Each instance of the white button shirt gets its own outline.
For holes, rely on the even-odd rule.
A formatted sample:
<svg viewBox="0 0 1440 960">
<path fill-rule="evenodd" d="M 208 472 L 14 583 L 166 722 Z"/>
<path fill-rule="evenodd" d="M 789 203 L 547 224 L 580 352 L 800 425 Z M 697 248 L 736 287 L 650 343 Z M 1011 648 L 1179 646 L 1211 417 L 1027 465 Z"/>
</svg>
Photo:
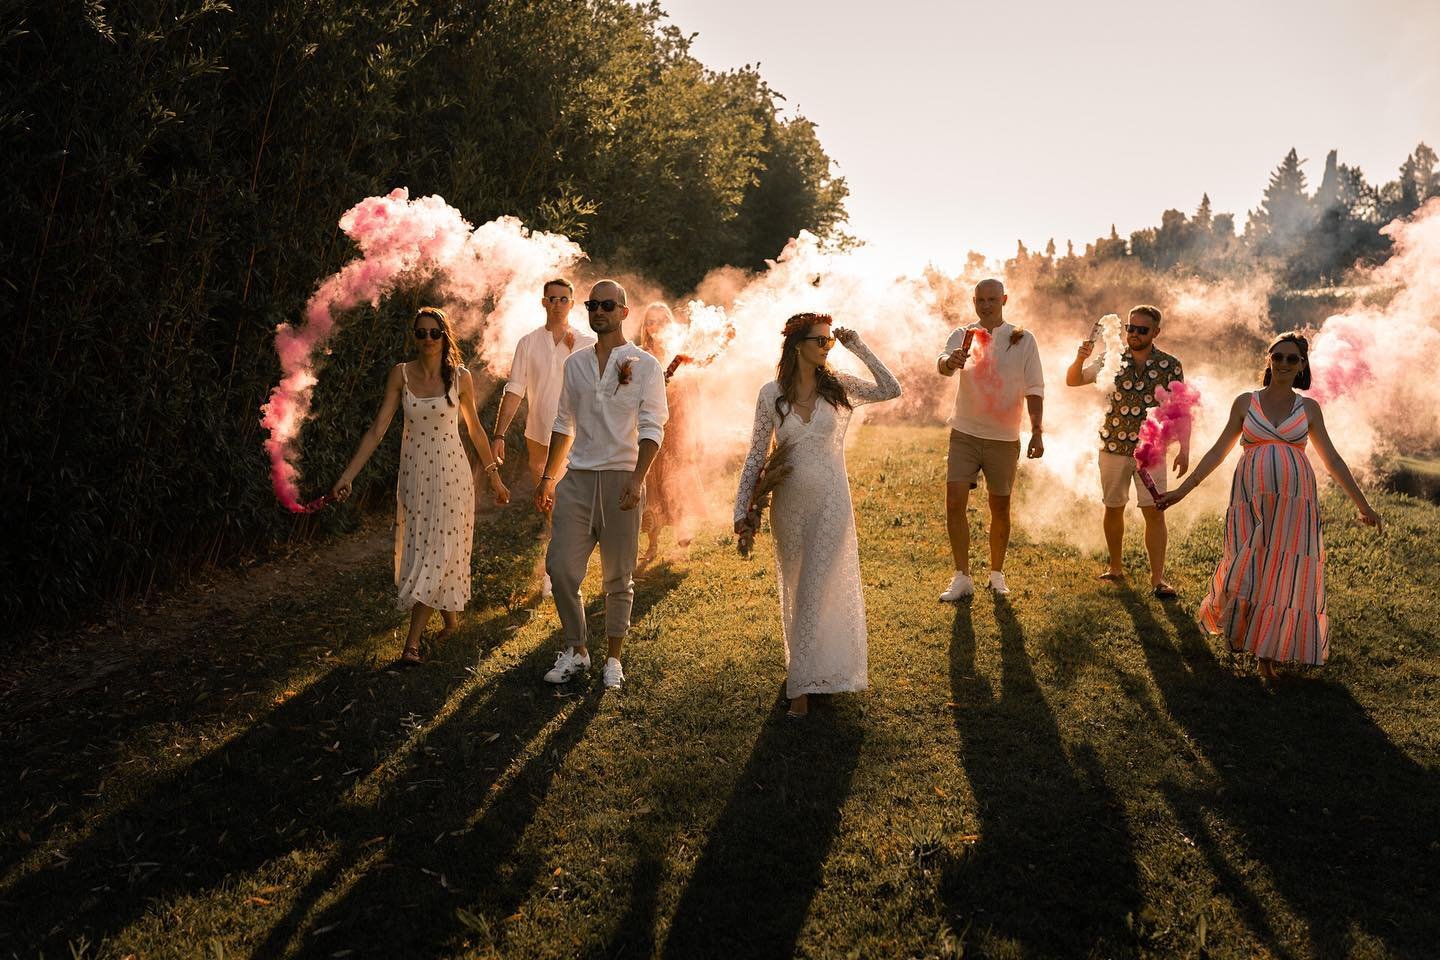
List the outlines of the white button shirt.
<svg viewBox="0 0 1440 960">
<path fill-rule="evenodd" d="M 564 337 L 557 344 L 549 330 L 542 327 L 523 336 L 516 346 L 509 379 L 504 390 L 529 399 L 524 433 L 527 439 L 549 446 L 563 379 L 564 364 L 571 355 L 597 342 L 594 336 L 567 326 L 567 332 L 574 337 L 568 346 Z"/>
<path fill-rule="evenodd" d="M 1037 341 L 1027 330 L 1014 345 L 1009 341 L 1016 328 L 1008 322 L 1002 322 L 993 333 L 996 379 L 994 383 L 976 384 L 976 347 L 972 344 L 970 357 L 965 368 L 954 373 L 958 383 L 953 411 L 948 423 L 953 430 L 982 439 L 1010 441 L 1018 440 L 1026 396 L 1044 397 L 1043 373 Z M 953 331 L 946 344 L 946 355 L 961 347 L 966 329 L 983 329 L 978 321 Z"/>
<path fill-rule="evenodd" d="M 568 460 L 568 469 L 604 471 L 633 470 L 637 464 L 639 441 L 649 439 L 660 445 L 668 412 L 663 372 L 657 359 L 628 341 L 612 350 L 602 375 L 594 347 L 577 351 L 565 362 L 563 382 L 552 431 L 574 437 Z M 621 384 L 621 371 L 628 368 L 629 382 Z"/>
</svg>

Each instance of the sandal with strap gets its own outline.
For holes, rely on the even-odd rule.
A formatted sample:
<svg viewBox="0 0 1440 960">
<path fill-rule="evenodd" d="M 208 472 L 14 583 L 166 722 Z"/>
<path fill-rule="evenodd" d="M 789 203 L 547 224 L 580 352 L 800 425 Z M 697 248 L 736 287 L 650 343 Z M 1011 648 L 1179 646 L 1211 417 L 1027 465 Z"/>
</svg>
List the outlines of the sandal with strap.
<svg viewBox="0 0 1440 960">
<path fill-rule="evenodd" d="M 1172 600 L 1178 598 L 1178 592 L 1171 586 L 1162 582 L 1162 583 L 1153 586 L 1152 593 L 1155 598 L 1162 600 Z"/>
</svg>

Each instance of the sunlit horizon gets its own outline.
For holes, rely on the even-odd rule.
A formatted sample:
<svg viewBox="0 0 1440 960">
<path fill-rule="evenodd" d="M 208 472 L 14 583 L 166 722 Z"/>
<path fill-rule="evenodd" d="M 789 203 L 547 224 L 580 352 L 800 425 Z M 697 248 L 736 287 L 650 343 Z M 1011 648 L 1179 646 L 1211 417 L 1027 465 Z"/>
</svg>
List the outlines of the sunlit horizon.
<svg viewBox="0 0 1440 960">
<path fill-rule="evenodd" d="M 690 0 L 665 0 L 672 22 L 694 38 L 692 51 L 716 71 L 757 63 L 766 81 L 818 127 L 819 138 L 849 186 L 849 228 L 887 268 L 914 273 L 928 262 L 953 271 L 973 249 L 996 261 L 1014 255 L 1017 239 L 1033 250 L 1073 241 L 1077 251 L 1115 226 L 1121 236 L 1158 223 L 1166 208 L 1192 214 L 1205 193 L 1216 212 L 1234 213 L 1237 233 L 1259 202 L 1270 174 L 1292 146 L 1299 152 L 1311 190 L 1319 183 L 1329 149 L 1377 185 L 1390 181 L 1417 142 L 1440 143 L 1440 4 L 1413 2 L 1348 3 L 1283 1 L 1258 8 L 1232 0 L 1198 8 L 1118 0 L 1056 5 L 1037 18 L 1031 8 L 895 0 L 878 10 L 802 0 L 780 4 L 741 0 L 721 6 Z"/>
</svg>

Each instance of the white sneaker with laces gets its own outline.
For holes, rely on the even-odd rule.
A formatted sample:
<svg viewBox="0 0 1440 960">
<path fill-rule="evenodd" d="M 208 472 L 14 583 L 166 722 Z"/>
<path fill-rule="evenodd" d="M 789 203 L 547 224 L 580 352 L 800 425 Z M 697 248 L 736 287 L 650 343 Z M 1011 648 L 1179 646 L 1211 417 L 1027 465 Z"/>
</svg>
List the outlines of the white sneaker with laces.
<svg viewBox="0 0 1440 960">
<path fill-rule="evenodd" d="M 970 576 L 964 572 L 956 571 L 949 585 L 943 593 L 938 597 L 941 602 L 954 602 L 965 597 L 973 595 L 974 591 L 974 585 Z"/>
<path fill-rule="evenodd" d="M 608 657 L 603 668 L 603 681 L 606 689 L 619 689 L 624 681 L 624 672 L 620 661 L 614 657 Z"/>
<path fill-rule="evenodd" d="M 551 577 L 547 574 L 543 575 L 541 594 L 542 598 L 551 598 L 553 591 Z"/>
<path fill-rule="evenodd" d="M 590 666 L 590 658 L 588 653 L 583 656 L 575 652 L 573 648 L 568 647 L 561 650 L 556 658 L 555 665 L 545 674 L 544 679 L 547 683 L 558 684 L 565 683 L 580 674 L 587 672 Z"/>
<path fill-rule="evenodd" d="M 1006 583 L 1003 573 L 999 571 L 993 570 L 990 573 L 988 587 L 994 594 L 1002 596 L 1009 595 L 1010 591 Z"/>
</svg>

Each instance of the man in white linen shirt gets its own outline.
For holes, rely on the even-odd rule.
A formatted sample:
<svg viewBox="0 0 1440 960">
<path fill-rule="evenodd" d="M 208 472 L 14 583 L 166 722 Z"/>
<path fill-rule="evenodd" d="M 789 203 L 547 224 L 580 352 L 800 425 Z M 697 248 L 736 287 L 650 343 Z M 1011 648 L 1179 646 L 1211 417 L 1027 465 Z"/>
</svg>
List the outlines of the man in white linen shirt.
<svg viewBox="0 0 1440 960">
<path fill-rule="evenodd" d="M 522 399 L 528 398 L 529 403 L 524 433 L 532 486 L 538 488 L 544 469 L 563 377 L 564 362 L 574 353 L 594 343 L 595 337 L 570 326 L 568 318 L 573 304 L 573 284 L 566 278 L 555 278 L 543 284 L 541 302 L 546 314 L 546 324 L 525 335 L 518 341 L 492 435 L 492 453 L 497 460 L 505 460 L 505 437 Z M 548 573 L 542 583 L 542 595 L 549 596 L 552 590 Z"/>
<path fill-rule="evenodd" d="M 567 360 L 545 467 L 535 497 L 537 507 L 551 516 L 552 532 L 545 562 L 566 641 L 545 681 L 561 684 L 589 670 L 588 631 L 580 589 L 590 557 L 598 544 L 605 595 L 605 627 L 608 645 L 603 677 L 606 688 L 618 688 L 624 679 L 620 658 L 633 604 L 633 582 L 645 496 L 644 481 L 658 451 L 668 413 L 663 372 L 656 358 L 625 339 L 623 322 L 628 313 L 625 288 L 612 280 L 595 283 L 585 304 L 591 328 L 599 337 L 593 348 L 578 351 Z M 568 470 L 561 481 L 555 479 L 568 455 Z"/>
<path fill-rule="evenodd" d="M 975 286 L 972 302 L 979 321 L 953 331 L 946 344 L 946 352 L 937 358 L 937 371 L 944 377 L 959 375 L 947 458 L 946 519 L 956 572 L 940 599 L 948 603 L 973 594 L 975 588 L 970 575 L 968 509 L 969 493 L 983 472 L 986 481 L 990 516 L 989 548 L 990 562 L 989 588 L 998 596 L 1010 593 L 1002 571 L 1011 530 L 1010 501 L 1019 459 L 1019 431 L 1023 405 L 1028 408 L 1032 428 L 1026 456 L 1036 458 L 1043 456 L 1042 421 L 1044 385 L 1038 345 L 1033 334 L 1004 321 L 1003 309 L 1008 300 L 1002 281 L 987 278 Z M 985 354 L 967 368 L 969 353 L 963 345 L 967 329 L 989 333 L 990 345 Z"/>
</svg>

